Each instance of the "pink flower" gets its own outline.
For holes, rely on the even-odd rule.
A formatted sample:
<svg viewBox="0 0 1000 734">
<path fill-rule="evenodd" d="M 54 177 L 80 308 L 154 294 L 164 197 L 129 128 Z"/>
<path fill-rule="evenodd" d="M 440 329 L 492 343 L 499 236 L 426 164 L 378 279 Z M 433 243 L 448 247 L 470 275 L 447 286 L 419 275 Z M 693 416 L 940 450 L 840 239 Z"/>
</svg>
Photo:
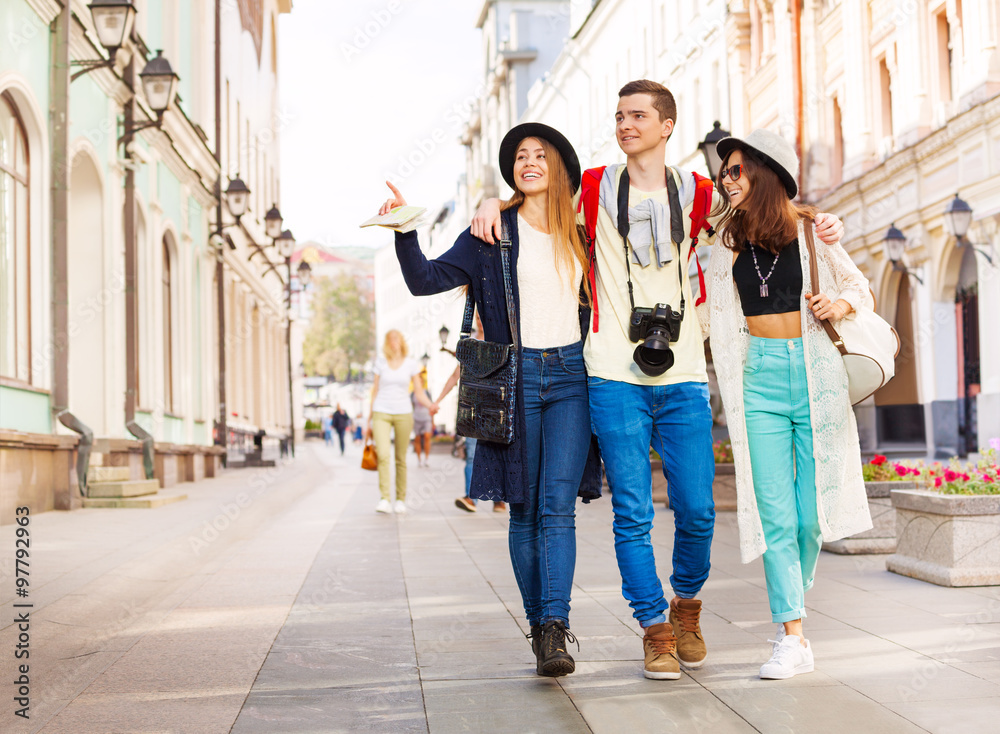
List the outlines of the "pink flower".
<svg viewBox="0 0 1000 734">
<path fill-rule="evenodd" d="M 933 485 L 937 488 L 941 487 L 942 483 L 942 477 L 938 476 L 935 480 L 935 484 Z"/>
<path fill-rule="evenodd" d="M 944 473 L 944 480 L 950 483 L 955 481 L 960 477 L 957 473 L 950 469 L 946 469 Z"/>
<path fill-rule="evenodd" d="M 962 479 L 967 482 L 970 481 L 970 476 L 968 473 L 964 473 L 960 475 Z"/>
<path fill-rule="evenodd" d="M 897 475 L 901 477 L 905 477 L 908 473 L 908 468 L 897 462 L 894 466 L 894 470 L 896 471 Z"/>
<path fill-rule="evenodd" d="M 984 473 L 982 476 L 982 480 L 987 483 L 991 483 L 995 480 L 988 474 Z"/>
</svg>

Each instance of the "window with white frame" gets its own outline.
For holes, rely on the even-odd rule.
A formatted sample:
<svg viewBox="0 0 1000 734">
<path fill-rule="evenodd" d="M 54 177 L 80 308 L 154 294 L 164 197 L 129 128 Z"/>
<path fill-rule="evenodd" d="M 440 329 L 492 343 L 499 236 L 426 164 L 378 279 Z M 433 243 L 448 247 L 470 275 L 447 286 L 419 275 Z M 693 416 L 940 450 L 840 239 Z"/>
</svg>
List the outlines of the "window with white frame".
<svg viewBox="0 0 1000 734">
<path fill-rule="evenodd" d="M 30 251 L 29 150 L 25 128 L 13 98 L 8 93 L 0 94 L 0 375 L 30 383 L 31 375 Z"/>
</svg>

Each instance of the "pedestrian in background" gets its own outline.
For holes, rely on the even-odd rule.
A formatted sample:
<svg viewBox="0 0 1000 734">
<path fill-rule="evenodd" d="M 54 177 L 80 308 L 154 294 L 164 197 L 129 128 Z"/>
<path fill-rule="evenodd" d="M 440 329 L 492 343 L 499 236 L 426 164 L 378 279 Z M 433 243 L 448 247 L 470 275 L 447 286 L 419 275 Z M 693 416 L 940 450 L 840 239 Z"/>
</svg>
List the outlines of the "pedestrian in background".
<svg viewBox="0 0 1000 734">
<path fill-rule="evenodd" d="M 362 425 L 364 422 L 364 418 L 362 413 L 358 413 L 353 422 L 353 440 L 356 445 L 363 442 L 364 438 Z"/>
<path fill-rule="evenodd" d="M 350 417 L 338 402 L 335 411 L 331 419 L 332 428 L 336 432 L 338 437 L 341 455 L 344 455 L 345 445 L 345 433 L 350 423 Z"/>
<path fill-rule="evenodd" d="M 324 415 L 321 419 L 321 427 L 325 444 L 328 447 L 332 445 L 332 416 L 328 415 Z"/>
<path fill-rule="evenodd" d="M 762 554 L 772 621 L 779 624 L 770 659 L 759 669 L 761 679 L 784 679 L 814 670 L 814 653 L 803 632 L 804 595 L 812 587 L 822 540 L 835 540 L 872 528 L 862 475 L 857 427 L 850 400 L 845 364 L 820 321 L 850 319 L 856 310 L 873 308 L 868 282 L 839 243 L 815 247 L 820 293 L 811 293 L 811 266 L 805 228 L 813 226 L 814 210 L 794 204 L 799 161 L 792 146 L 778 134 L 757 129 L 744 139 L 726 138 L 717 144 L 723 163 L 717 184 L 730 208 L 724 216 L 711 254 L 708 295 L 699 323 L 708 328 L 735 459 L 741 558 L 746 563 Z"/>
<path fill-rule="evenodd" d="M 386 333 L 382 355 L 375 362 L 371 410 L 368 433 L 373 435 L 377 454 L 380 498 L 375 511 L 382 513 L 405 513 L 407 509 L 405 503 L 407 484 L 406 454 L 413 425 L 412 405 L 409 394 L 413 379 L 421 370 L 419 363 L 408 355 L 408 348 L 402 333 L 394 329 Z M 431 409 L 432 416 L 436 410 L 424 390 L 415 391 L 417 401 Z M 391 503 L 391 466 L 390 453 L 395 455 L 395 503 Z"/>
<path fill-rule="evenodd" d="M 417 392 L 423 393 L 430 400 L 429 396 L 426 390 L 426 370 L 422 370 L 420 374 L 414 379 L 414 388 L 412 399 L 414 421 L 413 438 L 414 448 L 419 466 L 429 466 L 429 457 L 431 445 L 433 423 L 430 411 L 417 398 Z"/>
<path fill-rule="evenodd" d="M 514 342 L 507 310 L 511 308 L 520 336 L 516 389 L 515 439 L 510 445 L 480 440 L 476 447 L 471 494 L 476 498 L 505 501 L 510 505 L 509 548 L 513 570 L 522 597 L 538 675 L 559 676 L 575 671 L 575 663 L 566 646 L 576 639 L 569 630 L 570 596 L 576 560 L 575 507 L 578 493 L 587 499 L 600 494 L 600 466 L 592 444 L 581 336 L 589 319 L 587 300 L 588 255 L 576 223 L 572 196 L 582 180 L 578 159 L 568 140 L 552 127 L 530 122 L 510 130 L 501 142 L 499 166 L 505 180 L 516 192 L 504 207 L 503 217 L 510 239 L 511 304 L 506 302 L 501 252 L 465 230 L 448 252 L 429 262 L 420 249 L 416 232 L 396 233 L 396 252 L 407 287 L 416 295 L 429 295 L 461 287 L 470 288 L 484 327 L 485 340 L 507 344 Z M 406 203 L 401 193 L 390 183 L 394 196 L 383 204 L 380 214 Z"/>
</svg>

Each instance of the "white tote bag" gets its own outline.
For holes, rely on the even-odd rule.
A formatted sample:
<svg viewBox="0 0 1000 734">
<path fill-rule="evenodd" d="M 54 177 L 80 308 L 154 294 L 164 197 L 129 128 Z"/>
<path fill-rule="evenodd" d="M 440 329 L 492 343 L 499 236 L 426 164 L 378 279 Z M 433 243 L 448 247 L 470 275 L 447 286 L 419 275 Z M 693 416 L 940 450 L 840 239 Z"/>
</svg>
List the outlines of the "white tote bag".
<svg viewBox="0 0 1000 734">
<path fill-rule="evenodd" d="M 848 377 L 850 401 L 854 405 L 868 398 L 893 378 L 895 370 L 894 361 L 900 349 L 900 341 L 897 333 L 888 323 L 872 310 L 862 307 L 851 320 L 842 320 L 835 329 L 828 319 L 820 322 L 843 357 Z M 809 250 L 812 293 L 819 293 L 817 263 L 811 228 L 806 226 L 806 239 Z"/>
</svg>

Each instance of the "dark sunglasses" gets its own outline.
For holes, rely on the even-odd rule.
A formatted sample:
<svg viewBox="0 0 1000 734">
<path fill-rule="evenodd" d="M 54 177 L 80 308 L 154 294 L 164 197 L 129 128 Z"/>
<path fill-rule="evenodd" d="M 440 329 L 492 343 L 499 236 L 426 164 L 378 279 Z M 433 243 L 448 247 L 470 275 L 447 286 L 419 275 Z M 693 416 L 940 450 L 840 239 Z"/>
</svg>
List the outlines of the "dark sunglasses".
<svg viewBox="0 0 1000 734">
<path fill-rule="evenodd" d="M 742 164 L 735 164 L 727 169 L 723 169 L 720 174 L 720 180 L 724 180 L 728 176 L 732 181 L 736 181 L 740 179 L 742 172 Z"/>
</svg>

